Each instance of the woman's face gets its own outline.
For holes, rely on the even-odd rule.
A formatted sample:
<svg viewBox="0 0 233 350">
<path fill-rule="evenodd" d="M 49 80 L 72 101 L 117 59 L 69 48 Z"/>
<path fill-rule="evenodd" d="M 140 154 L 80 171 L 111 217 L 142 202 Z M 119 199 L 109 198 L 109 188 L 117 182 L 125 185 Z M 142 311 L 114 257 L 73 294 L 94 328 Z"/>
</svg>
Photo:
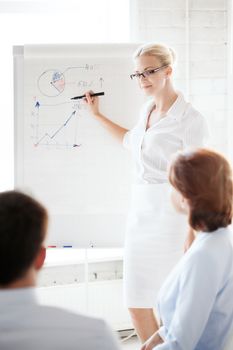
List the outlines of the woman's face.
<svg viewBox="0 0 233 350">
<path fill-rule="evenodd" d="M 171 200 L 173 205 L 177 212 L 183 213 L 184 214 L 188 214 L 189 212 L 189 208 L 187 200 L 182 196 L 182 194 L 173 187 L 172 186 L 171 196 Z"/>
<path fill-rule="evenodd" d="M 137 78 L 140 88 L 144 91 L 146 95 L 151 96 L 155 96 L 162 92 L 162 91 L 166 85 L 167 80 L 170 75 L 169 73 L 171 69 L 170 67 L 166 67 L 154 72 L 153 72 L 145 77 L 141 76 Z M 162 65 L 158 59 L 154 56 L 143 55 L 138 57 L 135 60 L 135 73 L 151 72 L 151 70 L 156 68 L 160 68 Z"/>
</svg>

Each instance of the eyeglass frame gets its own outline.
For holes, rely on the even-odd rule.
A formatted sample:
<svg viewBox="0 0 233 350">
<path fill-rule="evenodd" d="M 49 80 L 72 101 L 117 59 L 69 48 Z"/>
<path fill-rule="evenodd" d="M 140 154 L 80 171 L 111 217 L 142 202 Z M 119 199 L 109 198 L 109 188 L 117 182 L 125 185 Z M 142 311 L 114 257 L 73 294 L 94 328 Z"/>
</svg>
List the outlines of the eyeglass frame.
<svg viewBox="0 0 233 350">
<path fill-rule="evenodd" d="M 163 68 L 168 67 L 168 65 L 166 65 L 156 68 L 149 69 L 144 71 L 145 72 L 139 73 L 134 73 L 130 75 L 131 80 L 135 79 L 133 78 L 140 79 L 140 77 L 147 78 L 151 75 L 155 73 Z M 146 72 L 146 76 L 145 74 Z"/>
</svg>

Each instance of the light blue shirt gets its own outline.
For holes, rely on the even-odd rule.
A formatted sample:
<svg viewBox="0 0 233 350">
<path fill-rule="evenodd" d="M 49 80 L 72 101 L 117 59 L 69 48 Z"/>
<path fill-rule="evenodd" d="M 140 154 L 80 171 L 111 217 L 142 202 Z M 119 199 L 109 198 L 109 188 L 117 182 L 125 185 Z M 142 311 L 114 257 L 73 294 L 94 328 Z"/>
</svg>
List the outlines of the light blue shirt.
<svg viewBox="0 0 233 350">
<path fill-rule="evenodd" d="M 164 343 L 155 347 L 156 350 L 219 350 L 223 349 L 229 333 L 233 326 L 233 259 L 232 234 L 229 228 L 222 228 L 210 233 L 199 233 L 196 238 L 191 247 L 172 271 L 161 288 L 158 299 L 158 304 L 157 308 L 162 325 L 159 330 L 160 335 L 164 341 Z"/>
<path fill-rule="evenodd" d="M 35 288 L 22 288 L 20 289 L 0 289 L 0 350 L 7 350 L 64 350 L 94 350 L 98 349 L 105 350 L 120 350 L 120 346 L 118 341 L 108 326 L 103 320 L 69 312 L 65 310 L 50 306 L 40 305 L 37 299 Z"/>
</svg>

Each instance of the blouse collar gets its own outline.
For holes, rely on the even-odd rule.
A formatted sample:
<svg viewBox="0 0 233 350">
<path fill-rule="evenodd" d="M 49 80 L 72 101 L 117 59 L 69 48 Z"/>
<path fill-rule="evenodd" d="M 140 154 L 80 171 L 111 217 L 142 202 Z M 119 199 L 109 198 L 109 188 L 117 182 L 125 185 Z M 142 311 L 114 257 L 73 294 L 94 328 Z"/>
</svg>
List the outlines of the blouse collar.
<svg viewBox="0 0 233 350">
<path fill-rule="evenodd" d="M 180 92 L 178 92 L 178 95 L 176 100 L 175 101 L 169 109 L 166 114 L 166 117 L 170 117 L 174 119 L 175 120 L 180 121 L 187 107 L 187 103 L 184 98 L 183 94 Z M 148 117 L 148 113 L 150 113 L 154 105 L 154 100 L 150 99 L 146 104 L 145 108 L 146 112 L 145 114 L 146 118 Z"/>
</svg>

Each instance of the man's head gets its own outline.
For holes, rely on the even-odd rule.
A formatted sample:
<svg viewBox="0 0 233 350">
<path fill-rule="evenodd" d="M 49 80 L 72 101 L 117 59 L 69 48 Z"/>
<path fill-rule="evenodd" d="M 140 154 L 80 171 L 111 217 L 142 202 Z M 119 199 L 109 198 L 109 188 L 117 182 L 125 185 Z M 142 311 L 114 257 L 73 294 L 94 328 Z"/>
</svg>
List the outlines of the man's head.
<svg viewBox="0 0 233 350">
<path fill-rule="evenodd" d="M 48 216 L 46 209 L 34 199 L 27 195 L 16 191 L 0 192 L 0 288 L 4 288 L 13 283 L 18 281 L 23 278 L 32 267 L 36 270 L 39 270 L 43 264 L 45 256 L 45 250 L 43 247 L 43 242 L 46 235 Z"/>
</svg>

